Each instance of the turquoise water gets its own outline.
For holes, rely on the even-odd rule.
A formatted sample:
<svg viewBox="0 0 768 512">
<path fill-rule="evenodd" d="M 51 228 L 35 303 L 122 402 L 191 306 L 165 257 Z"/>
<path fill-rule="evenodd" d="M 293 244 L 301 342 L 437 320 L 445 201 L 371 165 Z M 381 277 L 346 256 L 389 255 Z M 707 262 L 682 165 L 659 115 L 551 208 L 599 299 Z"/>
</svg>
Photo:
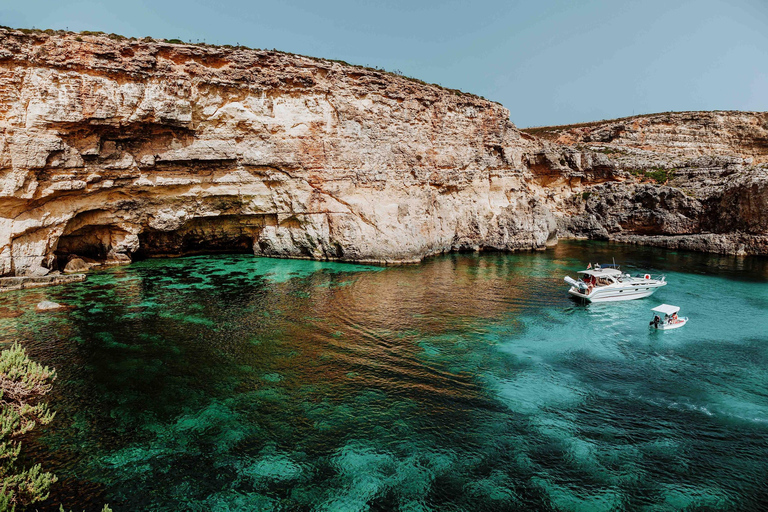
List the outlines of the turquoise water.
<svg viewBox="0 0 768 512">
<path fill-rule="evenodd" d="M 83 283 L 0 295 L 0 342 L 22 341 L 33 358 L 59 370 L 51 400 L 57 420 L 25 443 L 27 453 L 61 478 L 47 504 L 97 511 L 104 502 L 118 510 L 650 510 L 762 510 L 768 499 L 768 260 L 724 257 L 592 242 L 564 242 L 551 250 L 534 253 L 443 256 L 414 266 L 388 268 L 227 255 L 146 261 L 93 274 Z M 628 270 L 666 272 L 670 284 L 648 299 L 585 306 L 568 299 L 562 277 L 593 261 L 609 261 L 613 257 Z M 663 302 L 679 305 L 691 321 L 680 330 L 649 332 L 650 308 Z M 34 305 L 44 299 L 77 307 L 65 313 L 35 314 Z"/>
</svg>

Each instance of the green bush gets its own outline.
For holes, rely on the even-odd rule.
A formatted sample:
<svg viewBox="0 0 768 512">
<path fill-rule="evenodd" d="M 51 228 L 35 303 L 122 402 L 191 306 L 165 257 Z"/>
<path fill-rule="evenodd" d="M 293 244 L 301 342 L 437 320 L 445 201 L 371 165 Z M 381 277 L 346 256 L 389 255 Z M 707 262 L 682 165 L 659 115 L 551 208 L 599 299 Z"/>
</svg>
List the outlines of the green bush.
<svg viewBox="0 0 768 512">
<path fill-rule="evenodd" d="M 652 171 L 644 171 L 645 176 L 654 180 L 658 183 L 666 183 L 668 180 L 673 178 L 674 171 L 661 168 L 656 168 Z"/>
<path fill-rule="evenodd" d="M 107 505 L 105 505 L 102 510 L 101 512 L 112 512 L 111 508 Z M 62 507 L 64 506 L 60 506 L 59 512 L 66 512 L 66 510 Z"/>
<path fill-rule="evenodd" d="M 37 424 L 46 425 L 54 419 L 54 413 L 40 399 L 50 391 L 52 382 L 56 377 L 55 371 L 31 361 L 24 350 L 18 343 L 14 343 L 11 347 L 0 352 L 0 483 L 2 487 L 0 491 L 0 510 L 14 510 L 17 505 L 28 505 L 48 498 L 50 486 L 58 479 L 51 473 L 43 472 L 40 463 L 29 468 L 21 468 L 17 463 L 22 445 L 18 438 L 32 430 Z"/>
<path fill-rule="evenodd" d="M 0 511 L 15 511 L 17 505 L 26 506 L 47 499 L 50 493 L 50 486 L 57 481 L 56 476 L 48 472 L 43 472 L 40 463 L 28 468 L 20 468 L 17 463 L 22 445 L 17 438 L 31 431 L 37 424 L 46 425 L 52 421 L 55 415 L 41 399 L 49 392 L 56 377 L 55 370 L 43 366 L 29 359 L 24 349 L 17 342 L 0 353 Z M 101 512 L 113 512 L 106 504 Z M 67 512 L 61 505 L 60 512 Z"/>
<path fill-rule="evenodd" d="M 656 167 L 651 170 L 646 170 L 634 169 L 627 171 L 631 174 L 635 176 L 654 180 L 657 184 L 663 184 L 674 178 L 674 169 L 665 169 L 660 167 Z"/>
</svg>

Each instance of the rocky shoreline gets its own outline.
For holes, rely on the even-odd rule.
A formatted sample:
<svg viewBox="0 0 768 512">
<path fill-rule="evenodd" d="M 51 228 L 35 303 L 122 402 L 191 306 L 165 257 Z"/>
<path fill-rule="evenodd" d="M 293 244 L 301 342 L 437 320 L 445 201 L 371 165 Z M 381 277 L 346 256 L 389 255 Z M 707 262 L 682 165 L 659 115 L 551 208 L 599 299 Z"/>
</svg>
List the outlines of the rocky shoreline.
<svg viewBox="0 0 768 512">
<path fill-rule="evenodd" d="M 58 275 L 37 276 L 0 277 L 0 292 L 19 290 L 42 287 L 79 282 L 86 280 L 86 274 L 70 274 L 66 275 L 56 274 Z"/>
<path fill-rule="evenodd" d="M 583 237 L 713 253 L 768 255 L 768 113 L 752 112 L 689 112 L 660 114 L 574 126 L 528 129 L 578 156 L 573 167 L 583 173 L 579 186 L 563 196 L 558 223 L 560 237 Z"/>
<path fill-rule="evenodd" d="M 616 235 L 608 238 L 612 241 L 680 250 L 740 256 L 755 255 L 768 255 L 768 236 L 749 235 L 740 233 L 722 234 L 702 233 L 690 235 L 673 235 L 669 236 L 657 235 Z"/>
</svg>

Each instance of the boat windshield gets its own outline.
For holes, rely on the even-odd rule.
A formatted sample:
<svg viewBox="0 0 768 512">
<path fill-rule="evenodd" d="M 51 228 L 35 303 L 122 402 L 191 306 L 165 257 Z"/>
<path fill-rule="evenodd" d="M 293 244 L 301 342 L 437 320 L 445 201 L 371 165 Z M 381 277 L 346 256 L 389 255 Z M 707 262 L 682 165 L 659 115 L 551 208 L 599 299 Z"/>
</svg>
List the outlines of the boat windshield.
<svg viewBox="0 0 768 512">
<path fill-rule="evenodd" d="M 581 280 L 591 287 L 597 287 L 606 286 L 611 284 L 616 281 L 610 276 L 600 276 L 600 277 L 590 274 L 588 275 L 583 275 Z"/>
</svg>

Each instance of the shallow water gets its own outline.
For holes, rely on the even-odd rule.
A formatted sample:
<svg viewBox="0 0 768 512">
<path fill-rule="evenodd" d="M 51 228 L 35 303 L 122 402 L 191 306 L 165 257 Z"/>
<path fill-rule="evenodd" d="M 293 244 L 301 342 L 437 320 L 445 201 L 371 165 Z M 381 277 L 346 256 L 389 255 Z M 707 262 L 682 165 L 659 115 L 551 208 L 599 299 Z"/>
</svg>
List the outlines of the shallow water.
<svg viewBox="0 0 768 512">
<path fill-rule="evenodd" d="M 768 499 L 768 260 L 714 256 L 591 242 L 563 242 L 554 249 L 539 253 L 448 255 L 414 266 L 384 268 L 230 255 L 147 261 L 92 274 L 85 283 L 0 295 L 0 342 L 21 341 L 35 360 L 56 368 L 59 376 L 50 400 L 57 420 L 25 444 L 29 455 L 61 478 L 48 503 L 92 511 L 109 502 L 115 510 L 638 510 L 718 509 L 761 510 Z M 593 261 L 614 258 L 629 271 L 665 272 L 670 284 L 648 299 L 586 306 L 569 300 L 562 277 Z M 679 305 L 691 321 L 680 330 L 649 332 L 650 308 L 663 302 Z M 45 299 L 78 306 L 71 312 L 36 314 L 33 305 Z"/>
</svg>

